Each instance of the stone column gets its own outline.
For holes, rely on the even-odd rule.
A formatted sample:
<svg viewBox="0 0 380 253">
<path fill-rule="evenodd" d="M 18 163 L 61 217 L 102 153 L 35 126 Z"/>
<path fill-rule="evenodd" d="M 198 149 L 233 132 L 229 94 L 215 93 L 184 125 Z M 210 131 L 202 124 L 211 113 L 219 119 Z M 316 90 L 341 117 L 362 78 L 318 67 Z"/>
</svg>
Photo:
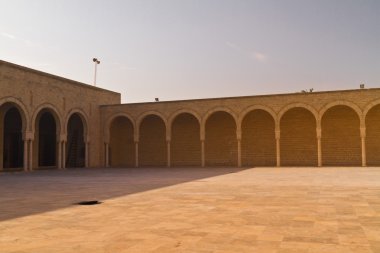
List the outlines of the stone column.
<svg viewBox="0 0 380 253">
<path fill-rule="evenodd" d="M 322 165 L 322 151 L 321 140 L 321 136 L 322 132 L 320 127 L 317 127 L 316 131 L 317 139 L 317 150 L 318 154 L 317 152 L 318 158 L 318 167 L 321 167 Z"/>
<path fill-rule="evenodd" d="M 169 140 L 167 140 L 167 167 L 171 167 L 171 145 L 170 147 L 171 141 Z"/>
<path fill-rule="evenodd" d="M 135 141 L 135 166 L 136 168 L 139 167 L 139 150 L 138 145 L 139 147 L 139 141 Z"/>
<path fill-rule="evenodd" d="M 62 168 L 62 147 L 60 139 L 57 143 L 58 149 L 57 166 L 57 168 L 60 169 Z"/>
<path fill-rule="evenodd" d="M 280 167 L 281 163 L 280 154 L 280 130 L 278 129 L 275 130 L 276 147 L 276 166 L 279 167 Z"/>
<path fill-rule="evenodd" d="M 361 142 L 362 158 L 362 166 L 365 167 L 366 165 L 366 129 L 365 127 L 361 127 L 360 130 Z"/>
<path fill-rule="evenodd" d="M 23 169 L 24 171 L 28 171 L 28 146 L 29 140 L 25 139 L 23 141 L 23 146 L 24 144 L 23 149 L 24 150 L 23 157 Z"/>
<path fill-rule="evenodd" d="M 29 171 L 32 171 L 33 169 L 33 141 L 31 138 L 29 141 L 29 160 L 28 158 L 29 162 Z"/>
<path fill-rule="evenodd" d="M 205 167 L 205 140 L 203 139 L 201 139 L 201 166 L 204 167 Z"/>
<path fill-rule="evenodd" d="M 242 166 L 241 151 L 241 131 L 239 130 L 237 130 L 237 146 L 238 144 L 237 149 L 237 153 L 238 167 L 241 167 Z"/>
<path fill-rule="evenodd" d="M 66 140 L 62 141 L 62 169 L 65 169 L 66 167 L 66 141 L 64 141 Z"/>
<path fill-rule="evenodd" d="M 88 140 L 85 144 L 85 168 L 89 167 L 89 143 Z"/>
<path fill-rule="evenodd" d="M 109 143 L 105 143 L 105 167 L 109 167 Z"/>
</svg>

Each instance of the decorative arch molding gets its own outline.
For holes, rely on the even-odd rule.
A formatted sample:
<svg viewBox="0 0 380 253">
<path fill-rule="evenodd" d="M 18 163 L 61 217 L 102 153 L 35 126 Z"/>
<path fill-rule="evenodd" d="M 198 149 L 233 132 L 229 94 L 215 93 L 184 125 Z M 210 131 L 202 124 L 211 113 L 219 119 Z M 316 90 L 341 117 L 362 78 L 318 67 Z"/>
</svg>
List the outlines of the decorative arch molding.
<svg viewBox="0 0 380 253">
<path fill-rule="evenodd" d="M 136 127 L 135 121 L 132 116 L 127 113 L 123 112 L 117 112 L 119 113 L 112 114 L 112 115 L 108 117 L 104 126 L 104 140 L 108 143 L 109 143 L 110 133 L 110 128 L 112 123 L 116 118 L 120 117 L 124 117 L 128 119 L 131 123 L 135 133 L 136 131 Z"/>
<path fill-rule="evenodd" d="M 65 134 L 67 134 L 67 130 L 69 121 L 71 116 L 75 114 L 75 113 L 79 115 L 82 121 L 84 129 L 85 141 L 89 141 L 89 129 L 88 131 L 89 118 L 85 112 L 82 109 L 78 108 L 74 108 L 70 110 L 67 115 L 64 124 L 64 128 L 62 132 Z"/>
<path fill-rule="evenodd" d="M 37 117 L 42 110 L 46 109 L 52 112 L 54 118 L 55 118 L 57 125 L 57 134 L 61 135 L 63 132 L 64 127 L 61 125 L 63 124 L 62 117 L 57 108 L 53 105 L 49 103 L 45 103 L 40 105 L 35 109 L 35 110 L 32 117 L 31 125 L 31 129 L 32 133 L 35 133 L 35 129 L 36 121 Z"/>
<path fill-rule="evenodd" d="M 184 108 L 182 109 L 180 109 L 171 114 L 168 121 L 168 125 L 171 127 L 173 123 L 177 116 L 179 116 L 181 114 L 190 114 L 195 117 L 198 121 L 199 124 L 201 124 L 201 118 L 198 113 L 193 110 Z"/>
<path fill-rule="evenodd" d="M 241 129 L 241 126 L 244 119 L 247 115 L 249 113 L 256 110 L 262 110 L 270 114 L 272 117 L 275 123 L 277 122 L 277 115 L 273 109 L 267 106 L 263 105 L 253 105 L 246 108 L 239 114 L 237 124 L 238 129 Z"/>
<path fill-rule="evenodd" d="M 5 97 L 0 99 L 0 107 L 7 103 L 10 103 L 15 105 L 20 112 L 20 114 L 22 118 L 22 126 L 23 132 L 25 132 L 29 129 L 31 124 L 30 121 L 30 116 L 28 111 L 26 107 L 22 101 L 14 97 Z"/>
<path fill-rule="evenodd" d="M 360 122 L 360 124 L 363 124 L 363 119 L 364 119 L 362 110 L 360 108 L 358 105 L 350 101 L 343 100 L 339 100 L 327 104 L 322 107 L 319 112 L 319 118 L 318 120 L 322 121 L 323 116 L 326 112 L 326 111 L 335 106 L 341 105 L 346 106 L 354 110 L 359 118 Z"/>
<path fill-rule="evenodd" d="M 147 111 L 139 115 L 136 122 L 136 133 L 138 137 L 139 133 L 140 126 L 145 117 L 149 116 L 150 115 L 155 115 L 162 119 L 165 125 L 166 131 L 171 128 L 168 127 L 168 122 L 165 116 L 161 113 L 160 112 L 151 110 L 152 111 Z"/>
<path fill-rule="evenodd" d="M 376 99 L 370 102 L 364 107 L 363 114 L 363 119 L 365 120 L 369 111 L 375 107 L 375 106 L 380 105 L 380 99 Z"/>
<path fill-rule="evenodd" d="M 231 115 L 233 118 L 235 122 L 235 123 L 237 127 L 238 118 L 233 110 L 227 107 L 221 106 L 217 106 L 219 107 L 215 107 L 207 111 L 203 117 L 201 122 L 203 123 L 200 125 L 204 127 L 208 119 L 213 113 L 218 112 L 225 112 Z"/>
<path fill-rule="evenodd" d="M 292 103 L 285 106 L 279 111 L 278 116 L 278 123 L 280 123 L 281 119 L 286 112 L 294 108 L 303 108 L 307 110 L 311 113 L 312 113 L 316 121 L 316 124 L 319 120 L 319 116 L 318 112 L 313 106 L 303 103 Z"/>
</svg>

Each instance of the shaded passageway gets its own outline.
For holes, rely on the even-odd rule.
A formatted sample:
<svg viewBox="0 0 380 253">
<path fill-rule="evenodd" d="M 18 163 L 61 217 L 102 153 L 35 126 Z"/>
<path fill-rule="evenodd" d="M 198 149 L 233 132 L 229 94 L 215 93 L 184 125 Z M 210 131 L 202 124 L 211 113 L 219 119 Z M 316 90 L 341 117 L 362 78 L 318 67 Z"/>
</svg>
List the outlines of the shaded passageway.
<svg viewBox="0 0 380 253">
<path fill-rule="evenodd" d="M 237 166 L 237 144 L 236 127 L 236 123 L 233 117 L 228 113 L 223 111 L 219 111 L 214 113 L 208 118 L 206 122 L 205 133 L 205 160 L 206 166 Z"/>
<path fill-rule="evenodd" d="M 273 117 L 267 112 L 260 109 L 249 112 L 244 118 L 242 122 L 242 138 L 241 142 L 242 148 L 242 166 L 275 166 L 276 162 L 276 152 L 275 129 L 275 123 Z"/>
<path fill-rule="evenodd" d="M 166 133 L 166 129 L 164 121 L 160 117 L 156 115 L 147 115 L 142 121 L 140 125 L 139 148 L 139 166 L 167 166 L 167 156 Z"/>
<path fill-rule="evenodd" d="M 122 116 L 117 116 L 112 122 L 110 128 L 110 166 L 115 167 L 133 167 L 135 164 L 135 154 L 134 135 L 134 131 L 132 122 L 126 117 Z"/>
<path fill-rule="evenodd" d="M 196 117 L 189 113 L 182 113 L 175 118 L 172 125 L 171 150 L 171 160 L 173 166 L 201 166 L 201 153 L 200 130 L 200 126 L 198 121 Z"/>
<path fill-rule="evenodd" d="M 68 123 L 67 130 L 66 162 L 66 166 L 71 168 L 78 167 L 85 167 L 85 156 L 86 152 L 85 148 L 86 148 L 84 136 L 84 125 L 82 119 L 78 113 L 74 113 L 74 114 L 70 116 Z"/>
<path fill-rule="evenodd" d="M 322 164 L 327 166 L 331 165 L 350 166 L 361 165 L 361 149 L 360 126 L 360 121 L 356 112 L 350 107 L 343 105 L 337 105 L 327 110 L 322 117 L 322 136 L 321 140 L 322 144 Z"/>
<path fill-rule="evenodd" d="M 283 115 L 280 121 L 280 127 L 281 139 L 280 143 L 281 147 L 281 165 L 286 166 L 318 166 L 318 154 L 316 130 L 316 120 L 313 114 L 307 109 L 301 107 L 297 107 L 289 110 Z"/>
</svg>

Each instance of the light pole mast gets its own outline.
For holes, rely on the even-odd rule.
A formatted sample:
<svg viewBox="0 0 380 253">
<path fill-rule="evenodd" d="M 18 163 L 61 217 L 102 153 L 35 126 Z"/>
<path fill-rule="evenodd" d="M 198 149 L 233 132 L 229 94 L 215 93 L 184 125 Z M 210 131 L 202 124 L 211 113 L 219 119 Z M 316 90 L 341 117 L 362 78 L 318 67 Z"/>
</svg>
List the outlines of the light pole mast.
<svg viewBox="0 0 380 253">
<path fill-rule="evenodd" d="M 100 62 L 97 58 L 93 58 L 93 62 L 95 63 L 95 67 L 94 78 L 94 86 L 96 86 L 96 82 L 97 72 L 97 65 L 101 63 Z"/>
</svg>

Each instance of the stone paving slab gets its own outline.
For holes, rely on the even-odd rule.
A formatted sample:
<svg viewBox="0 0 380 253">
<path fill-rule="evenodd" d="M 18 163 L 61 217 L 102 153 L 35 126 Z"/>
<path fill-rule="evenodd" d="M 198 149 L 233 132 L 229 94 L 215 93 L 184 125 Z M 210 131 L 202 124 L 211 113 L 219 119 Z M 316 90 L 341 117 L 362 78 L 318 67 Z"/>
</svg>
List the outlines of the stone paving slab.
<svg viewBox="0 0 380 253">
<path fill-rule="evenodd" d="M 209 252 L 217 253 L 234 252 L 273 252 L 280 253 L 303 252 L 312 253 L 325 252 L 380 252 L 380 168 L 303 168 L 253 168 L 241 170 L 232 168 L 190 168 L 90 169 L 59 171 L 41 171 L 30 173 L 0 173 L 0 252 L 14 253 L 29 252 L 43 253 L 52 252 Z M 95 198 L 104 202 L 100 205 L 88 206 L 79 206 L 72 203 L 91 198 Z"/>
</svg>

